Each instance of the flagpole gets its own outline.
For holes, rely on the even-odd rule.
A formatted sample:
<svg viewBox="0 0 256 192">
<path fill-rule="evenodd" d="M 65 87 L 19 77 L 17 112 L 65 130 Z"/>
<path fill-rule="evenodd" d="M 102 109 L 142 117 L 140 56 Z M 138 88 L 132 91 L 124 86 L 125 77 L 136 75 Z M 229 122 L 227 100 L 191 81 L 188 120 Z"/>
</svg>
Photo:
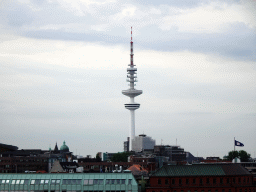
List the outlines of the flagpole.
<svg viewBox="0 0 256 192">
<path fill-rule="evenodd" d="M 235 150 L 235 136 L 234 138 L 234 152 Z"/>
</svg>

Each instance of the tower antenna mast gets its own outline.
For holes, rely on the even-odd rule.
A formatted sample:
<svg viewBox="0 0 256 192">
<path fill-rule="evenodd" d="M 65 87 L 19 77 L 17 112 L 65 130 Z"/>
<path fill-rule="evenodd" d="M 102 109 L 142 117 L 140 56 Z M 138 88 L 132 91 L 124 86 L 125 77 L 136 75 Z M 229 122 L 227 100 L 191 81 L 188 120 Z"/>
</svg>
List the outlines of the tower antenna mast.
<svg viewBox="0 0 256 192">
<path fill-rule="evenodd" d="M 131 123 L 130 138 L 129 149 L 130 151 L 134 149 L 133 148 L 132 143 L 135 137 L 135 110 L 139 108 L 140 106 L 140 104 L 134 102 L 134 97 L 138 96 L 138 95 L 142 94 L 142 90 L 136 90 L 134 87 L 134 83 L 137 82 L 137 73 L 136 75 L 137 68 L 134 67 L 137 65 L 134 65 L 133 56 L 133 50 L 132 31 L 132 26 L 131 29 L 131 38 L 130 47 L 130 64 L 128 64 L 129 68 L 127 68 L 127 82 L 129 82 L 129 89 L 125 90 L 122 91 L 122 95 L 123 94 L 126 96 L 130 97 L 130 103 L 126 104 L 125 103 L 125 108 L 129 110 L 130 110 L 131 116 Z"/>
</svg>

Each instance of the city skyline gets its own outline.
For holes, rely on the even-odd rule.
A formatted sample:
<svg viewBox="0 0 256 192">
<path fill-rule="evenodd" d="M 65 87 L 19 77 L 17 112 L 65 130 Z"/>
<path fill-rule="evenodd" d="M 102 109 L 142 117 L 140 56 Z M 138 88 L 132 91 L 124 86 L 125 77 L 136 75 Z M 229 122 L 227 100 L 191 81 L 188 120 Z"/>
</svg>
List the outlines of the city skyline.
<svg viewBox="0 0 256 192">
<path fill-rule="evenodd" d="M 76 0 L 72 1 L 62 0 L 45 1 L 27 0 L 25 1 L 2 1 L 0 5 L 0 56 L 1 85 L 0 100 L 0 125 L 2 129 L 1 143 L 17 146 L 21 149 L 37 148 L 44 149 L 53 148 L 57 140 L 59 146 L 64 140 L 74 154 L 95 156 L 97 152 L 115 152 L 123 150 L 123 143 L 129 135 L 130 125 L 129 111 L 122 106 L 128 100 L 119 92 L 128 86 L 125 79 L 130 50 L 130 27 L 133 26 L 133 39 L 136 52 L 135 64 L 139 66 L 139 82 L 135 89 L 143 89 L 143 94 L 135 100 L 142 105 L 136 113 L 136 135 L 144 133 L 156 140 L 156 144 L 173 145 L 177 144 L 195 156 L 217 156 L 222 157 L 232 150 L 234 145 L 234 137 L 245 145 L 236 149 L 246 151 L 256 158 L 256 80 L 255 34 L 256 24 L 255 1 L 236 0 L 210 1 L 191 0 L 187 1 L 130 1 L 125 3 L 115 0 Z"/>
</svg>

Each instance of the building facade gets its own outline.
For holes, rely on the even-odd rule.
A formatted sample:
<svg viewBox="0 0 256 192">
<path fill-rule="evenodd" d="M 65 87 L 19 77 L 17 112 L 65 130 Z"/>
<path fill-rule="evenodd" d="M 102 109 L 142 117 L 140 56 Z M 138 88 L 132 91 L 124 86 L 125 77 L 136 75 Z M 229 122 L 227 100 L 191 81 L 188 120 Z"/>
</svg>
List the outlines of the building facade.
<svg viewBox="0 0 256 192">
<path fill-rule="evenodd" d="M 135 137 L 132 141 L 133 151 L 138 152 L 140 152 L 144 150 L 145 149 L 154 149 L 154 148 L 156 141 L 152 139 L 152 138 L 145 135 L 146 134 L 142 134 L 140 135 Z"/>
<path fill-rule="evenodd" d="M 150 187 L 147 188 L 146 192 L 255 192 L 256 188 L 253 182 L 253 176 L 244 168 L 240 165 L 236 164 L 199 164 L 197 165 L 181 165 L 177 166 L 171 165 L 164 166 L 153 174 L 150 178 Z"/>
<path fill-rule="evenodd" d="M 179 146 L 162 145 L 156 145 L 154 148 L 154 152 L 156 155 L 157 156 L 161 156 L 168 157 L 168 161 L 186 161 L 186 152 L 184 152 L 184 149 Z"/>
<path fill-rule="evenodd" d="M 15 191 L 32 192 L 82 192 L 86 191 L 87 192 L 91 191 L 96 192 L 138 192 L 138 187 L 137 183 L 135 179 L 131 173 L 103 173 L 69 174 L 61 174 L 55 173 L 57 174 L 0 174 L 0 191 L 7 192 Z"/>
<path fill-rule="evenodd" d="M 56 144 L 54 150 L 48 149 L 50 150 L 32 149 L 26 149 L 16 150 L 19 148 L 15 147 L 8 147 L 11 145 L 7 145 L 1 144 L 0 147 L 2 146 L 6 147 L 0 153 L 0 173 L 14 173 L 37 172 L 49 172 L 52 166 L 55 161 L 65 162 L 72 161 L 72 152 L 69 152 L 69 147 L 65 144 L 65 140 L 59 151 L 58 147 L 56 142 Z"/>
</svg>

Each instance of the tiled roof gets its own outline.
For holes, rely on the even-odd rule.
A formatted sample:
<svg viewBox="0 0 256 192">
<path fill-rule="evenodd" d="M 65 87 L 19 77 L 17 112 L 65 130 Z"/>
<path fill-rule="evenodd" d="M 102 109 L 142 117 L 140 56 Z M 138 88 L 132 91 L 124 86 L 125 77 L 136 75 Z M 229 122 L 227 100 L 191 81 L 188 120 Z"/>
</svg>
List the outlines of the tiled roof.
<svg viewBox="0 0 256 192">
<path fill-rule="evenodd" d="M 250 174 L 247 169 L 246 169 L 242 166 L 239 164 L 233 164 L 235 163 L 232 164 L 222 165 L 222 169 L 223 169 L 226 175 L 243 175 Z"/>
<path fill-rule="evenodd" d="M 140 165 L 136 164 L 133 165 L 127 169 L 130 170 L 133 174 L 134 175 L 148 174 L 148 171 Z"/>
<path fill-rule="evenodd" d="M 194 165 L 168 165 L 164 166 L 154 173 L 152 176 L 216 176 L 235 175 L 245 175 L 250 174 L 247 170 L 240 165 L 238 164 L 198 164 Z"/>
</svg>

